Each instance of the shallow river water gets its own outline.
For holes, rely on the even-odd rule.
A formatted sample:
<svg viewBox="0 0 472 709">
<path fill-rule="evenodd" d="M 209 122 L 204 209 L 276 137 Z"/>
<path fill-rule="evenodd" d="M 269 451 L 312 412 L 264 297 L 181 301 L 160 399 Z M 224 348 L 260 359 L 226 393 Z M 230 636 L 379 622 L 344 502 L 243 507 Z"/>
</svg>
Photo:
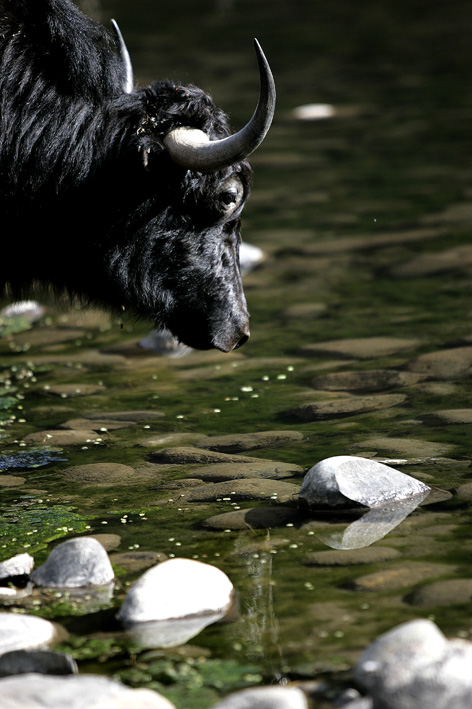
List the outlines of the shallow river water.
<svg viewBox="0 0 472 709">
<path fill-rule="evenodd" d="M 12 607 L 58 621 L 70 632 L 60 648 L 76 656 L 81 671 L 111 675 L 134 687 L 155 687 L 182 708 L 204 709 L 234 689 L 265 683 L 327 680 L 335 693 L 346 683 L 359 652 L 383 632 L 410 618 L 432 618 L 447 636 L 471 637 L 472 555 L 472 402 L 472 143 L 471 28 L 469 3 L 430 4 L 420 0 L 353 3 L 346 0 L 202 0 L 198 2 L 84 0 L 83 8 L 105 23 L 114 16 L 126 37 L 139 83 L 166 77 L 201 85 L 230 115 L 236 129 L 248 119 L 257 98 L 257 74 L 251 39 L 257 35 L 271 64 L 278 88 L 278 108 L 272 131 L 253 158 L 253 193 L 243 215 L 243 239 L 261 248 L 266 258 L 244 280 L 251 317 L 252 339 L 237 353 L 193 352 L 181 357 L 160 356 L 139 344 L 153 326 L 111 318 L 105 313 L 49 303 L 44 317 L 29 329 L 23 319 L 2 320 L 0 341 L 1 475 L 0 559 L 28 550 L 39 566 L 59 541 L 78 534 L 106 534 L 118 582 L 112 599 L 76 599 L 64 594 L 35 593 Z M 238 592 L 238 609 L 230 620 L 208 627 L 186 645 L 170 650 L 142 649 L 123 639 L 113 618 L 131 582 L 164 555 L 201 559 L 226 571 Z M 331 455 L 356 455 L 383 460 L 435 488 L 432 496 L 377 542 L 375 521 L 371 545 L 348 552 L 333 548 L 357 516 L 298 515 L 296 498 L 306 470 Z M 237 455 L 277 462 L 258 485 L 235 479 L 243 469 Z M 232 434 L 232 443 L 218 447 L 235 458 L 216 468 L 194 446 L 219 448 L 202 438 Z M 295 109 L 313 103 L 332 105 L 334 116 L 320 120 L 304 120 Z M 290 432 L 249 445 L 242 433 Z M 315 404 L 308 419 L 297 417 L 297 406 Z M 257 510 L 243 520 L 241 509 Z M 316 706 L 330 706 L 328 694 Z"/>
</svg>

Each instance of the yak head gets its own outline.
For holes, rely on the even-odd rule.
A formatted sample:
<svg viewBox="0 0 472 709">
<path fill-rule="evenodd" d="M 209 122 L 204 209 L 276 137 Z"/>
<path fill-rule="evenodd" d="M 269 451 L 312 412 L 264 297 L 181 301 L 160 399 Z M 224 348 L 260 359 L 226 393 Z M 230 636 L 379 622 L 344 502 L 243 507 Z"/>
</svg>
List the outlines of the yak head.
<svg viewBox="0 0 472 709">
<path fill-rule="evenodd" d="M 133 140 L 133 161 L 139 159 L 139 171 L 134 167 L 135 183 L 133 193 L 139 193 L 139 204 L 123 208 L 115 230 L 111 231 L 107 261 L 111 284 L 118 284 L 123 306 L 152 317 L 158 327 L 166 327 L 183 343 L 199 349 L 216 348 L 227 352 L 245 343 L 249 336 L 249 318 L 239 268 L 240 224 L 241 213 L 249 193 L 250 169 L 245 159 L 262 141 L 270 126 L 274 112 L 275 92 L 272 74 L 259 44 L 255 42 L 261 82 L 259 101 L 252 118 L 238 133 L 230 134 L 226 115 L 216 107 L 208 95 L 194 86 L 183 86 L 170 82 L 158 82 L 145 89 L 133 89 L 132 69 L 125 45 L 115 23 L 123 64 L 127 69 L 124 91 L 139 98 L 144 110 Z M 128 198 L 124 195 L 114 202 L 119 214 L 121 198 L 125 205 Z"/>
</svg>

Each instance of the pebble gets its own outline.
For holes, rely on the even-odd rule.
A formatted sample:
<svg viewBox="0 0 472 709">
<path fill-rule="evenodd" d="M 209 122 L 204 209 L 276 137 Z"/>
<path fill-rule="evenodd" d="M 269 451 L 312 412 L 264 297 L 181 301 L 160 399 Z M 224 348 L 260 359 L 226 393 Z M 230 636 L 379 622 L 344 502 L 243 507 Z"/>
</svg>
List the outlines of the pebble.
<svg viewBox="0 0 472 709">
<path fill-rule="evenodd" d="M 0 656 L 0 677 L 23 674 L 31 672 L 52 675 L 76 674 L 78 670 L 77 664 L 72 656 L 49 650 L 16 650 L 4 654 Z"/>
<path fill-rule="evenodd" d="M 467 244 L 436 252 L 425 252 L 404 263 L 398 264 L 390 269 L 389 273 L 395 278 L 415 278 L 430 277 L 435 275 L 469 268 L 472 264 L 472 246 Z"/>
<path fill-rule="evenodd" d="M 117 616 L 120 621 L 126 626 L 136 623 L 182 618 L 210 613 L 225 613 L 231 606 L 234 588 L 231 582 L 224 572 L 214 566 L 194 560 L 181 558 L 174 558 L 163 562 L 146 571 L 128 592 Z"/>
<path fill-rule="evenodd" d="M 99 534 L 88 535 L 97 540 L 103 546 L 106 551 L 110 551 L 120 546 L 121 542 L 121 538 L 120 535 L 111 533 L 97 533 Z"/>
<path fill-rule="evenodd" d="M 58 629 L 56 625 L 42 618 L 23 614 L 0 612 L 0 655 L 12 651 L 33 648 L 38 648 L 47 646 L 56 641 L 58 634 Z M 2 693 L 0 689 L 0 697 L 3 699 Z"/>
<path fill-rule="evenodd" d="M 91 444 L 101 442 L 104 434 L 97 434 L 97 432 L 91 429 L 61 430 L 52 429 L 29 434 L 23 439 L 26 444 L 31 445 L 65 446 Z"/>
<path fill-rule="evenodd" d="M 276 502 L 283 503 L 296 501 L 299 490 L 299 486 L 293 484 L 277 480 L 259 479 L 250 479 L 245 479 L 215 483 L 211 483 L 189 490 L 184 497 L 187 502 L 212 502 L 222 500 L 227 497 L 228 502 L 233 502 L 245 500 L 272 500 Z"/>
<path fill-rule="evenodd" d="M 385 451 L 389 456 L 399 456 L 403 458 L 436 458 L 445 454 L 452 450 L 453 446 L 449 444 L 429 441 L 408 436 L 396 437 L 378 435 L 374 435 L 360 441 L 352 446 L 354 448 Z"/>
<path fill-rule="evenodd" d="M 447 425 L 470 424 L 472 423 L 472 409 L 468 408 L 462 409 L 450 409 L 431 412 L 419 416 L 420 420 L 429 425 Z"/>
<path fill-rule="evenodd" d="M 319 419 L 341 417 L 372 412 L 393 407 L 403 403 L 406 399 L 406 395 L 402 394 L 390 394 L 376 395 L 375 394 L 363 396 L 351 396 L 328 401 L 324 401 L 304 404 L 293 408 L 288 411 L 288 415 L 292 416 L 305 422 L 314 421 Z"/>
<path fill-rule="evenodd" d="M 175 709 L 174 705 L 165 698 L 152 690 L 142 689 L 131 689 L 112 679 L 96 675 L 85 675 L 51 676 L 32 673 L 14 677 L 8 677 L 0 680 L 1 709 L 72 709 L 126 709 L 139 706 L 139 709 Z"/>
<path fill-rule="evenodd" d="M 259 462 L 261 459 L 223 453 L 194 447 L 173 447 L 151 452 L 150 457 L 153 461 L 158 463 L 179 465 L 188 464 L 209 464 L 218 463 Z"/>
<path fill-rule="evenodd" d="M 93 463 L 66 468 L 60 472 L 67 481 L 83 484 L 91 484 L 101 483 L 109 485 L 124 484 L 134 484 L 136 480 L 134 469 L 130 466 L 118 463 L 102 462 L 104 463 Z"/>
<path fill-rule="evenodd" d="M 34 559 L 29 553 L 15 554 L 15 556 L 0 563 L 0 579 L 4 579 L 17 576 L 29 575 L 34 566 Z"/>
<path fill-rule="evenodd" d="M 281 480 L 303 474 L 303 468 L 294 464 L 265 460 L 261 459 L 257 462 L 247 463 L 217 463 L 197 468 L 195 472 L 201 480 L 209 482 L 215 482 L 248 478 L 268 478 L 276 480 Z"/>
<path fill-rule="evenodd" d="M 110 584 L 114 579 L 114 572 L 106 552 L 101 543 L 92 537 L 77 537 L 66 541 L 55 547 L 44 564 L 36 569 L 31 575 L 33 581 L 37 586 L 56 587 L 81 587 L 89 585 L 96 585 L 100 586 Z"/>
<path fill-rule="evenodd" d="M 87 333 L 85 330 L 71 329 L 60 329 L 52 327 L 41 327 L 26 332 L 16 333 L 12 335 L 11 340 L 16 346 L 41 347 L 48 347 L 52 345 L 57 345 L 86 338 Z"/>
<path fill-rule="evenodd" d="M 291 508 L 279 507 L 260 507 L 233 511 L 213 516 L 203 521 L 203 526 L 213 529 L 220 530 L 231 529 L 229 530 L 266 529 L 281 526 L 298 521 L 299 517 L 297 511 Z"/>
<path fill-rule="evenodd" d="M 153 409 L 151 410 L 134 410 L 114 411 L 110 411 L 91 413 L 86 415 L 86 418 L 93 421 L 103 419 L 116 421 L 137 422 L 141 422 L 154 421 L 162 418 L 166 415 L 162 412 Z"/>
<path fill-rule="evenodd" d="M 167 557 L 164 553 L 149 551 L 130 551 L 128 552 L 117 553 L 109 555 L 110 561 L 113 566 L 118 566 L 127 572 L 131 573 L 141 571 L 155 565 L 160 562 L 165 561 Z"/>
<path fill-rule="evenodd" d="M 301 353 L 306 356 L 334 356 L 353 359 L 373 359 L 393 355 L 415 347 L 420 344 L 418 340 L 389 337 L 370 337 L 366 338 L 346 339 L 328 341 L 319 343 L 306 345 L 301 348 Z"/>
<path fill-rule="evenodd" d="M 460 500 L 464 500 L 468 502 L 472 502 L 472 481 L 459 486 L 455 492 L 455 494 Z"/>
<path fill-rule="evenodd" d="M 457 347 L 424 354 L 410 361 L 406 367 L 410 371 L 425 375 L 429 378 L 434 379 L 446 380 L 455 379 L 468 375 L 472 367 L 472 347 Z"/>
<path fill-rule="evenodd" d="M 378 546 L 376 547 L 369 547 L 351 550 L 350 549 L 331 551 L 333 550 L 324 550 L 308 554 L 305 558 L 304 563 L 310 566 L 348 566 L 378 563 L 398 558 L 400 556 L 400 552 L 394 548 Z"/>
<path fill-rule="evenodd" d="M 263 448 L 269 448 L 286 445 L 292 443 L 302 441 L 304 437 L 302 433 L 295 431 L 283 430 L 281 431 L 263 431 L 255 433 L 239 434 L 234 434 L 218 436 L 209 436 L 204 439 L 201 444 L 197 442 L 195 445 L 209 450 L 227 453 L 235 453 L 248 450 Z"/>
<path fill-rule="evenodd" d="M 382 370 L 364 370 L 358 371 L 336 372 L 317 376 L 312 383 L 316 389 L 332 391 L 363 391 L 374 392 L 381 391 L 392 388 L 410 386 L 417 383 L 423 379 L 422 375 L 411 372 L 394 370 L 380 369 Z"/>
<path fill-rule="evenodd" d="M 194 442 L 197 440 L 201 440 L 206 437 L 199 434 L 194 434 L 190 433 L 170 433 L 156 434 L 151 437 L 139 440 L 137 445 L 147 448 L 166 446 L 187 442 L 188 443 Z"/>
<path fill-rule="evenodd" d="M 98 433 L 103 432 L 104 428 L 106 431 L 113 430 L 118 430 L 130 427 L 135 426 L 137 422 L 131 421 L 120 421 L 108 419 L 99 419 L 93 422 L 93 425 L 90 420 L 85 418 L 78 418 L 66 421 L 58 426 L 61 429 L 91 429 Z"/>
<path fill-rule="evenodd" d="M 84 397 L 104 392 L 106 389 L 103 385 L 83 384 L 75 384 L 44 385 L 40 391 L 45 394 L 52 396 L 55 396 L 63 398 L 69 398 Z"/>
<path fill-rule="evenodd" d="M 211 709 L 308 709 L 308 702 L 306 697 L 302 690 L 296 687 L 269 686 L 267 687 L 256 687 L 243 690 L 229 695 L 212 707 Z"/>
<path fill-rule="evenodd" d="M 336 456 L 320 461 L 307 472 L 300 490 L 299 501 L 302 506 L 310 508 L 322 507 L 351 506 L 353 502 L 363 506 L 376 507 L 403 500 L 410 500 L 414 497 L 425 497 L 431 488 L 414 478 L 381 463 L 369 459 L 352 456 Z"/>
<path fill-rule="evenodd" d="M 17 487 L 22 485 L 26 482 L 26 478 L 18 476 L 11 475 L 5 474 L 0 474 L 0 487 Z"/>
<path fill-rule="evenodd" d="M 437 564 L 422 562 L 409 562 L 396 566 L 390 566 L 380 571 L 365 575 L 354 580 L 349 583 L 349 588 L 356 591 L 381 592 L 405 589 L 428 579 L 451 574 L 455 571 L 454 567 L 444 564 Z"/>
<path fill-rule="evenodd" d="M 457 604 L 469 604 L 472 599 L 472 579 L 468 578 L 456 578 L 451 580 L 440 581 L 421 587 L 405 598 L 405 601 L 414 606 L 419 607 L 447 606 Z"/>
</svg>

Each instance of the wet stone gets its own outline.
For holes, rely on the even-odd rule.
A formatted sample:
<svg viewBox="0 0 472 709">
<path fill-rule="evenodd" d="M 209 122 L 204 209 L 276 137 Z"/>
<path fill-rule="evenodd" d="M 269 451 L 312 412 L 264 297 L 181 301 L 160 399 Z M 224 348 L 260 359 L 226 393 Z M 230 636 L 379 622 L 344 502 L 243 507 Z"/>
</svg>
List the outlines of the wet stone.
<svg viewBox="0 0 472 709">
<path fill-rule="evenodd" d="M 70 467 L 60 472 L 68 481 L 84 484 L 92 483 L 107 484 L 133 484 L 136 480 L 135 470 L 130 466 L 118 463 L 103 462 L 105 463 L 94 463 Z"/>
<path fill-rule="evenodd" d="M 14 344 L 18 346 L 45 347 L 61 344 L 85 338 L 87 334 L 85 330 L 48 328 L 44 327 L 40 327 L 29 331 L 17 334 L 12 337 Z"/>
<path fill-rule="evenodd" d="M 443 410 L 427 413 L 419 417 L 423 422 L 429 425 L 449 425 L 472 424 L 472 409 L 449 409 L 447 410 Z"/>
<path fill-rule="evenodd" d="M 349 584 L 349 588 L 356 591 L 362 591 L 375 592 L 399 590 L 409 588 L 416 584 L 429 579 L 454 573 L 454 567 L 443 564 L 438 564 L 414 562 L 398 566 L 385 568 L 384 570 L 380 571 L 357 578 Z"/>
<path fill-rule="evenodd" d="M 71 655 L 64 654 L 48 650 L 19 650 L 6 653 L 0 656 L 0 677 L 30 673 L 38 673 L 52 675 L 76 674 L 78 670 L 77 664 Z"/>
<path fill-rule="evenodd" d="M 304 563 L 310 566 L 348 566 L 378 563 L 398 558 L 400 555 L 400 551 L 389 547 L 373 546 L 359 549 L 333 550 L 324 550 L 308 554 L 305 558 Z"/>
<path fill-rule="evenodd" d="M 297 431 L 283 430 L 281 431 L 263 431 L 255 433 L 239 434 L 206 437 L 201 443 L 196 443 L 195 445 L 209 450 L 227 453 L 235 453 L 248 450 L 281 446 L 300 441 L 304 438 L 303 434 Z"/>
<path fill-rule="evenodd" d="M 301 353 L 307 356 L 335 356 L 343 358 L 362 359 L 374 359 L 393 355 L 415 347 L 419 344 L 419 340 L 398 338 L 392 337 L 371 337 L 365 338 L 338 340 L 306 345 L 301 348 Z"/>
<path fill-rule="evenodd" d="M 91 429 L 59 430 L 52 429 L 50 430 L 42 431 L 29 434 L 23 439 L 26 444 L 37 445 L 59 446 L 82 445 L 89 443 L 96 443 L 101 442 L 102 438 L 97 432 Z"/>
<path fill-rule="evenodd" d="M 115 576 L 108 556 L 102 545 L 95 539 L 91 537 L 78 537 L 66 541 L 55 547 L 44 564 L 36 569 L 31 575 L 33 581 L 37 586 L 56 587 L 82 587 L 90 584 L 99 586 L 111 583 Z"/>
<path fill-rule="evenodd" d="M 437 274 L 446 273 L 460 269 L 469 268 L 472 264 L 472 246 L 468 245 L 463 245 L 457 247 L 436 252 L 426 252 L 418 255 L 414 258 L 404 263 L 399 264 L 390 269 L 390 274 L 396 278 L 414 278 L 429 277 Z"/>
<path fill-rule="evenodd" d="M 9 613 L 0 613 L 0 655 L 7 652 L 24 649 L 44 647 L 50 645 L 56 640 L 58 632 L 54 624 L 46 620 L 38 617 L 21 614 Z"/>
<path fill-rule="evenodd" d="M 167 559 L 165 554 L 157 552 L 147 551 L 130 551 L 127 552 L 111 554 L 109 558 L 113 566 L 118 566 L 130 573 L 141 571 L 157 564 Z"/>
<path fill-rule="evenodd" d="M 406 400 L 406 396 L 402 394 L 385 394 L 382 395 L 353 396 L 327 401 L 303 404 L 288 411 L 288 415 L 307 422 L 322 419 L 349 416 L 377 411 L 393 407 L 402 403 Z"/>
<path fill-rule="evenodd" d="M 313 385 L 316 389 L 332 391 L 366 391 L 373 392 L 382 391 L 393 388 L 410 386 L 417 383 L 422 380 L 422 375 L 411 372 L 392 370 L 363 370 L 361 371 L 337 372 L 317 376 L 313 381 Z"/>
<path fill-rule="evenodd" d="M 435 458 L 448 452 L 454 447 L 449 444 L 428 441 L 421 439 L 406 437 L 371 436 L 352 446 L 354 448 L 358 448 L 386 452 L 390 455 L 398 455 L 404 458 Z"/>
<path fill-rule="evenodd" d="M 296 501 L 299 490 L 299 486 L 285 482 L 262 479 L 245 479 L 243 480 L 226 481 L 217 483 L 210 483 L 188 491 L 185 496 L 186 502 L 202 502 L 225 501 L 233 502 L 243 500 L 271 500 L 282 503 L 291 502 Z"/>
<path fill-rule="evenodd" d="M 143 422 L 157 420 L 165 416 L 165 413 L 155 410 L 126 410 L 124 411 L 111 411 L 92 413 L 86 415 L 86 418 L 93 421 L 106 419 L 112 421 Z"/>
<path fill-rule="evenodd" d="M 44 385 L 40 391 L 45 394 L 52 396 L 55 396 L 63 398 L 69 398 L 84 397 L 96 394 L 103 393 L 106 389 L 103 385 L 85 384 L 64 384 L 60 385 Z"/>
<path fill-rule="evenodd" d="M 26 481 L 24 477 L 10 475 L 0 474 L 0 487 L 17 487 L 23 485 Z"/>
<path fill-rule="evenodd" d="M 155 434 L 151 437 L 146 438 L 139 441 L 137 445 L 148 448 L 167 446 L 184 443 L 190 443 L 208 438 L 205 436 L 201 436 L 200 434 L 184 433 L 164 433 L 162 434 Z"/>
<path fill-rule="evenodd" d="M 187 464 L 191 464 L 238 463 L 258 461 L 261 459 L 229 454 L 191 447 L 172 447 L 153 452 L 149 455 L 154 462 L 160 463 L 180 465 Z"/>
<path fill-rule="evenodd" d="M 111 534 L 104 533 L 89 535 L 89 536 L 95 539 L 103 546 L 106 551 L 110 551 L 120 546 L 121 542 L 121 537 L 117 534 L 109 533 Z"/>
<path fill-rule="evenodd" d="M 435 352 L 424 354 L 410 361 L 407 366 L 409 371 L 422 374 L 432 379 L 449 380 L 459 378 L 465 375 L 469 376 L 472 365 L 472 347 L 458 347 L 456 348 L 446 349 Z"/>
<path fill-rule="evenodd" d="M 460 604 L 469 603 L 472 599 L 472 579 L 468 578 L 457 578 L 429 584 L 418 589 L 404 599 L 405 601 L 414 606 L 421 607 L 447 606 L 455 604 Z"/>
<path fill-rule="evenodd" d="M 276 507 L 263 507 L 239 510 L 235 510 L 231 512 L 220 514 L 209 518 L 202 523 L 204 527 L 219 530 L 227 530 L 268 529 L 274 527 L 283 526 L 298 520 L 299 518 L 297 511 L 293 509 L 280 506 Z"/>
<path fill-rule="evenodd" d="M 201 480 L 209 482 L 218 482 L 226 480 L 232 480 L 248 478 L 267 478 L 278 480 L 289 478 L 303 474 L 303 469 L 299 466 L 293 464 L 287 463 L 264 460 L 250 463 L 216 463 L 196 469 L 195 472 Z"/>
<path fill-rule="evenodd" d="M 111 430 L 118 430 L 137 425 L 135 421 L 117 421 L 109 419 L 98 419 L 92 423 L 89 419 L 83 418 L 79 419 L 72 419 L 59 425 L 60 429 L 72 430 L 77 429 L 93 429 L 96 433 L 105 432 Z"/>
</svg>

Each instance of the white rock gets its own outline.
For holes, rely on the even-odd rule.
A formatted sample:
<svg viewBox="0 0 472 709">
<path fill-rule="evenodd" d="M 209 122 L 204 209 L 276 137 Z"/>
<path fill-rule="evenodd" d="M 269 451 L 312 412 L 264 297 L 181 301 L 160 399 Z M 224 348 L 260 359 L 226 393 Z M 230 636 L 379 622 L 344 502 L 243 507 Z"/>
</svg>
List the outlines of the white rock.
<svg viewBox="0 0 472 709">
<path fill-rule="evenodd" d="M 15 302 L 7 306 L 0 311 L 0 317 L 11 318 L 19 316 L 25 317 L 29 322 L 33 323 L 42 318 L 46 311 L 42 305 L 36 301 L 30 300 L 25 300 L 16 302 Z"/>
<path fill-rule="evenodd" d="M 402 500 L 410 500 L 415 497 L 426 496 L 430 490 L 428 486 L 412 477 L 376 461 L 354 456 L 336 456 L 320 461 L 306 473 L 299 495 L 300 502 L 310 507 L 325 506 L 335 507 L 348 505 L 353 502 L 369 507 L 378 507 Z"/>
<path fill-rule="evenodd" d="M 57 633 L 57 627 L 47 620 L 38 617 L 14 613 L 0 612 L 0 654 L 15 650 L 44 647 L 50 644 L 56 639 Z"/>
<path fill-rule="evenodd" d="M 61 587 L 82 587 L 90 584 L 99 586 L 111 583 L 114 578 L 114 572 L 105 549 L 94 537 L 78 537 L 64 542 L 53 549 L 46 562 L 32 573 L 31 577 L 35 584 L 40 586 Z"/>
<path fill-rule="evenodd" d="M 34 566 L 34 559 L 31 555 L 24 553 L 15 556 L 0 563 L 0 579 L 3 579 L 15 576 L 25 575 L 30 573 Z"/>
<path fill-rule="evenodd" d="M 370 692 L 378 683 L 382 676 L 398 676 L 402 683 L 423 670 L 427 666 L 443 657 L 448 645 L 447 639 L 434 623 L 425 619 L 417 619 L 402 624 L 382 635 L 363 652 L 355 668 L 354 676 L 359 684 Z"/>
<path fill-rule="evenodd" d="M 264 253 L 259 247 L 247 243 L 243 241 L 240 246 L 240 252 L 239 256 L 241 273 L 242 276 L 246 275 L 262 262 L 265 258 Z"/>
<path fill-rule="evenodd" d="M 300 689 L 292 687 L 271 686 L 267 687 L 257 687 L 248 689 L 233 693 L 222 700 L 212 707 L 212 709 L 308 709 L 308 704 L 306 696 Z"/>
<path fill-rule="evenodd" d="M 148 570 L 130 589 L 118 614 L 120 621 L 126 625 L 134 623 L 165 620 L 209 613 L 225 612 L 230 607 L 232 600 L 233 586 L 226 574 L 214 566 L 193 560 L 181 558 L 167 560 Z"/>
<path fill-rule="evenodd" d="M 174 705 L 165 698 L 153 691 L 144 689 L 132 690 L 113 680 L 100 676 L 86 675 L 53 676 L 34 674 L 24 674 L 19 676 L 5 678 L 0 680 L 0 705 L 2 709 L 66 709 L 125 709 L 136 707 L 143 709 L 175 709 Z"/>
</svg>

